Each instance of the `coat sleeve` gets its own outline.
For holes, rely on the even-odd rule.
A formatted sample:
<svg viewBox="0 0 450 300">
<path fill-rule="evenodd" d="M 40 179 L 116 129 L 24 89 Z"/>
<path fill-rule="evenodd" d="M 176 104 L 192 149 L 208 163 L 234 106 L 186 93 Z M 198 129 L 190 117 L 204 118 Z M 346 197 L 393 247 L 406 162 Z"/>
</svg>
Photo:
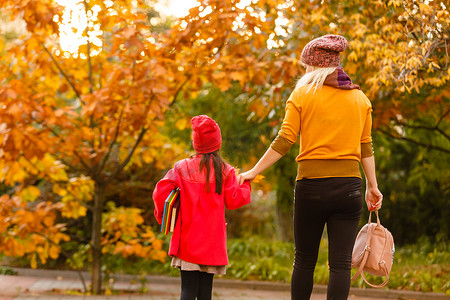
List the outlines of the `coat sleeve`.
<svg viewBox="0 0 450 300">
<path fill-rule="evenodd" d="M 173 169 L 169 170 L 167 174 L 157 183 L 155 188 L 153 192 L 153 199 L 155 207 L 154 214 L 158 224 L 161 224 L 163 216 L 165 201 L 169 195 L 172 190 L 180 186 L 180 179 L 174 167 Z"/>
<path fill-rule="evenodd" d="M 224 187 L 225 207 L 230 210 L 236 209 L 241 207 L 251 202 L 251 187 L 250 182 L 246 181 L 240 187 L 235 174 L 234 169 L 232 169 L 227 177 Z"/>
</svg>

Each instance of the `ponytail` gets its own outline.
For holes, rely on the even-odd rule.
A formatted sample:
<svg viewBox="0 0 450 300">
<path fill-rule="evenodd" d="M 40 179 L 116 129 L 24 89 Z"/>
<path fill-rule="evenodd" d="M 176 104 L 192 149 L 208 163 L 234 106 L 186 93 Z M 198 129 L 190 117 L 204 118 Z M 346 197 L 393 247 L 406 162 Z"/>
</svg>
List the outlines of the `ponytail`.
<svg viewBox="0 0 450 300">
<path fill-rule="evenodd" d="M 307 90 L 307 94 L 312 88 L 314 88 L 314 92 L 322 87 L 325 80 L 327 76 L 335 71 L 336 67 L 318 67 L 305 65 L 305 66 L 308 70 L 309 67 L 309 72 L 305 73 L 298 81 L 296 85 L 296 89 L 305 86 L 309 86 Z"/>
<path fill-rule="evenodd" d="M 200 163 L 200 172 L 204 168 L 206 168 L 206 184 L 207 192 L 210 193 L 210 186 L 209 181 L 210 175 L 210 171 L 211 159 L 213 166 L 214 170 L 215 184 L 215 193 L 222 194 L 223 178 L 223 172 L 225 164 L 223 160 L 218 151 L 214 151 L 214 152 L 203 154 Z"/>
</svg>

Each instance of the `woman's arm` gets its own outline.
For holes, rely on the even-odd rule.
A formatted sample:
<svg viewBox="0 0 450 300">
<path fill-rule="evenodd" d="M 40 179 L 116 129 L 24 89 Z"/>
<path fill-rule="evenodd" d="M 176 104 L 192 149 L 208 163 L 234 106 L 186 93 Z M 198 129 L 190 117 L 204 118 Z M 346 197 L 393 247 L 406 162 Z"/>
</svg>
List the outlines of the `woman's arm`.
<svg viewBox="0 0 450 300">
<path fill-rule="evenodd" d="M 241 184 L 245 181 L 247 180 L 251 181 L 252 180 L 259 174 L 265 170 L 272 165 L 282 157 L 283 155 L 274 150 L 270 147 L 269 147 L 265 154 L 261 158 L 255 166 L 250 170 L 239 175 L 238 178 L 239 184 Z"/>
<path fill-rule="evenodd" d="M 241 185 L 246 180 L 251 181 L 259 174 L 271 166 L 282 157 L 286 154 L 295 142 L 300 131 L 301 117 L 300 97 L 296 88 L 291 94 L 286 103 L 285 116 L 279 132 L 276 138 L 266 152 L 252 169 L 239 175 L 238 180 Z"/>
<path fill-rule="evenodd" d="M 365 200 L 369 210 L 377 210 L 381 208 L 382 204 L 383 195 L 381 193 L 378 188 L 376 177 L 375 168 L 375 164 L 374 155 L 368 157 L 364 157 L 361 159 L 361 163 L 366 179 L 366 191 Z"/>
</svg>

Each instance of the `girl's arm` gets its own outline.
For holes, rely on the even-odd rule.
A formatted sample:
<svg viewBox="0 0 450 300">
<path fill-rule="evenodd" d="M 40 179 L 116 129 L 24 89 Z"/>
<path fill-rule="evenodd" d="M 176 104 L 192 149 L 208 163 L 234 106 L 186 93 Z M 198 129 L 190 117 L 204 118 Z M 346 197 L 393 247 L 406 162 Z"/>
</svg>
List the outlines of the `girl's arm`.
<svg viewBox="0 0 450 300">
<path fill-rule="evenodd" d="M 226 180 L 223 191 L 224 195 L 225 207 L 230 210 L 239 208 L 251 202 L 251 186 L 249 182 L 245 182 L 244 184 L 240 185 L 234 173 L 235 172 L 233 168 L 230 168 L 229 174 Z"/>
<path fill-rule="evenodd" d="M 163 216 L 165 200 L 166 200 L 172 190 L 179 186 L 178 179 L 179 179 L 175 170 L 171 168 L 168 172 L 163 179 L 158 182 L 153 192 L 153 199 L 155 206 L 154 214 L 156 219 L 159 224 L 161 224 Z"/>
<path fill-rule="evenodd" d="M 265 154 L 263 156 L 254 167 L 250 170 L 239 175 L 238 178 L 239 184 L 243 184 L 246 180 L 251 181 L 259 174 L 271 166 L 282 157 L 283 157 L 283 155 L 274 150 L 270 147 L 269 147 Z"/>
<path fill-rule="evenodd" d="M 365 200 L 369 210 L 377 210 L 381 208 L 382 204 L 383 196 L 378 188 L 375 171 L 375 164 L 374 155 L 368 157 L 364 157 L 361 159 L 361 163 L 366 179 L 366 191 Z"/>
</svg>

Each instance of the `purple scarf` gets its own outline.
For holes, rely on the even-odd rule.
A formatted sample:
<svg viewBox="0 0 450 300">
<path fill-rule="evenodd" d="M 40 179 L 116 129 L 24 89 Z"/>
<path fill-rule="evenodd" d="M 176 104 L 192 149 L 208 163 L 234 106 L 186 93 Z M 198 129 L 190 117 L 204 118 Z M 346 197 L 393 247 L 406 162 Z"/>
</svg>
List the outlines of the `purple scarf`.
<svg viewBox="0 0 450 300">
<path fill-rule="evenodd" d="M 344 71 L 342 67 L 338 67 L 335 71 L 327 76 L 324 82 L 324 85 L 346 90 L 356 89 L 360 89 L 361 88 L 357 85 L 353 84 L 350 78 Z"/>
</svg>

